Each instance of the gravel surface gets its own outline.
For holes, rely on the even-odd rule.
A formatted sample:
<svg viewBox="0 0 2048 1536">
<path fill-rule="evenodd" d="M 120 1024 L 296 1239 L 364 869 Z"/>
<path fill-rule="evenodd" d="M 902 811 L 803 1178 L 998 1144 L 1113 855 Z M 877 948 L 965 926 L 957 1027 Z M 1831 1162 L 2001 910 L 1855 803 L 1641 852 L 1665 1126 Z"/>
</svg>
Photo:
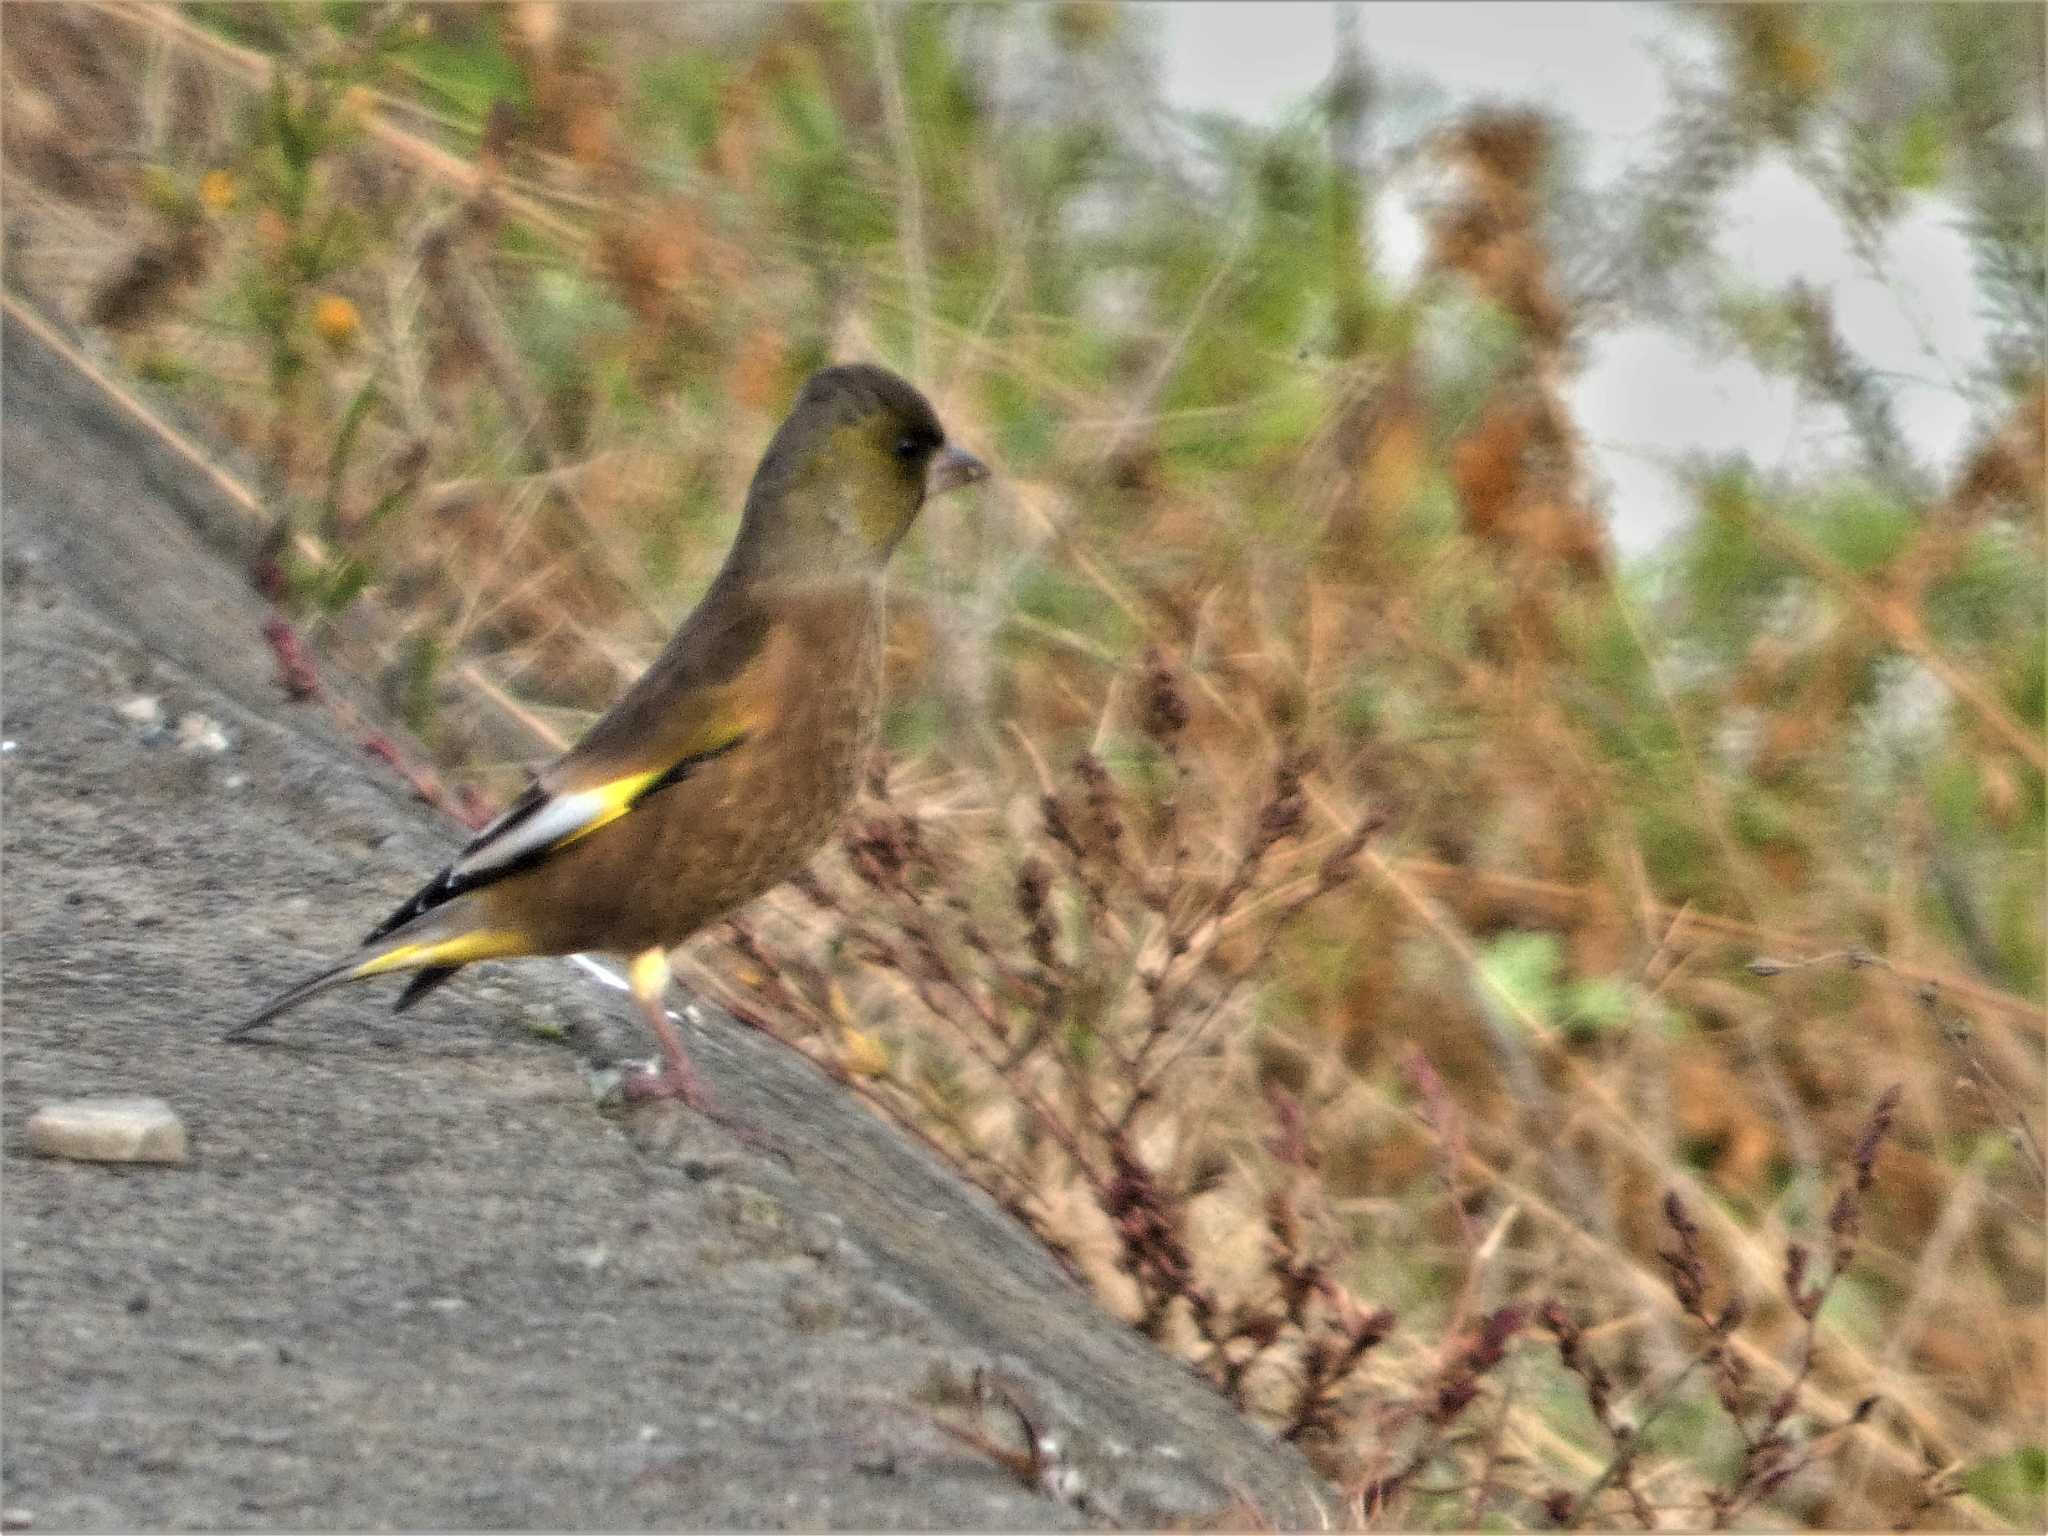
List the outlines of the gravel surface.
<svg viewBox="0 0 2048 1536">
<path fill-rule="evenodd" d="M 790 1053 L 706 1010 L 696 1055 L 724 1104 L 784 1155 L 771 1156 L 670 1105 L 606 1114 L 593 1101 L 579 1050 L 631 1028 L 625 1003 L 559 961 L 481 968 L 398 1020 L 377 988 L 348 989 L 294 1015 L 270 1047 L 221 1044 L 219 1030 L 351 941 L 460 840 L 333 727 L 322 706 L 285 701 L 243 571 L 248 532 L 202 476 L 137 427 L 69 364 L 10 318 L 4 334 L 5 797 L 4 1416 L 0 1504 L 35 1528 L 1051 1528 L 1225 1521 L 1320 1525 L 1319 1487 L 1305 1463 L 1092 1303 L 1013 1220 Z M 190 1139 L 186 1167 L 93 1165 L 32 1155 L 25 1126 L 39 1105 L 97 1095 L 162 1099 Z M 1035 1490 L 938 1421 L 1014 1439 L 1015 1415 L 974 1406 L 977 1371 L 992 1369 L 1060 1442 L 1058 1487 Z"/>
</svg>

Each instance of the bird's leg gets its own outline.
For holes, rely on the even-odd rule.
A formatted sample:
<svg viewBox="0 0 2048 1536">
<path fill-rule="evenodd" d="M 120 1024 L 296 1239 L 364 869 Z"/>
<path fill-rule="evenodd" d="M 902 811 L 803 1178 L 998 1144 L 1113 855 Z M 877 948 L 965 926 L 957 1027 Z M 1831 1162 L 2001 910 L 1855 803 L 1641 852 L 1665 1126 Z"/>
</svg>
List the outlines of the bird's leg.
<svg viewBox="0 0 2048 1536">
<path fill-rule="evenodd" d="M 656 947 L 635 956 L 628 967 L 631 990 L 661 1048 L 664 1061 L 658 1072 L 628 1076 L 621 1089 L 630 1101 L 673 1097 L 693 1109 L 716 1118 L 707 1088 L 691 1062 L 675 1024 L 668 1015 L 666 998 L 673 975 L 665 951 Z"/>
<path fill-rule="evenodd" d="M 621 1085 L 622 1096 L 630 1103 L 673 1098 L 717 1124 L 744 1143 L 788 1163 L 788 1154 L 748 1125 L 724 1113 L 690 1061 L 677 1028 L 666 1012 L 666 997 L 672 977 L 665 950 L 652 949 L 634 958 L 628 968 L 632 991 L 662 1049 L 664 1063 L 657 1072 L 628 1074 Z"/>
</svg>

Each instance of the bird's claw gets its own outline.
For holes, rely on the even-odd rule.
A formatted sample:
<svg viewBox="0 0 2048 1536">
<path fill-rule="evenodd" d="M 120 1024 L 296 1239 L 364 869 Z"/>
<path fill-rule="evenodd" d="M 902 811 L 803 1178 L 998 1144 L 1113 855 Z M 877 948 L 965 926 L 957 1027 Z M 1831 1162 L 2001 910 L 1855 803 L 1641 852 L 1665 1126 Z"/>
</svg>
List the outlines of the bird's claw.
<svg viewBox="0 0 2048 1536">
<path fill-rule="evenodd" d="M 620 1096 L 627 1106 L 665 1100 L 678 1102 L 713 1123 L 751 1150 L 765 1153 L 787 1164 L 789 1155 L 759 1131 L 722 1108 L 700 1076 L 688 1069 L 666 1061 L 628 1070 L 618 1084 Z"/>
<path fill-rule="evenodd" d="M 621 1096 L 628 1104 L 673 1099 L 715 1121 L 721 1119 L 706 1085 L 696 1073 L 671 1061 L 627 1071 L 619 1083 Z"/>
</svg>

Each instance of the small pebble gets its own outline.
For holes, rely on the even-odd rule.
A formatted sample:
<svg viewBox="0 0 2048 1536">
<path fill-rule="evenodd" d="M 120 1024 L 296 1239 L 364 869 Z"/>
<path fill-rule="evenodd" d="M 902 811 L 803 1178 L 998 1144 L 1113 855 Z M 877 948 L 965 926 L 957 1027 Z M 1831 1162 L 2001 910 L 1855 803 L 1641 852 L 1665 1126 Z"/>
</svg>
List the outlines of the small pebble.
<svg viewBox="0 0 2048 1536">
<path fill-rule="evenodd" d="M 187 1133 L 181 1120 L 164 1101 L 154 1098 L 101 1097 L 59 1102 L 40 1107 L 27 1121 L 29 1149 L 40 1155 L 92 1162 L 182 1164 L 188 1160 Z"/>
<path fill-rule="evenodd" d="M 819 1335 L 834 1332 L 845 1326 L 850 1308 L 850 1293 L 845 1285 L 828 1277 L 804 1276 L 794 1281 L 785 1289 L 782 1299 L 783 1310 L 793 1329 L 801 1335 Z"/>
<path fill-rule="evenodd" d="M 132 697 L 116 705 L 116 713 L 125 720 L 146 727 L 160 723 L 163 713 L 160 699 L 156 696 L 144 694 Z"/>
<path fill-rule="evenodd" d="M 180 718 L 176 732 L 179 749 L 189 752 L 225 753 L 229 746 L 229 740 L 223 727 L 209 716 L 196 713 L 188 713 Z"/>
<path fill-rule="evenodd" d="M 622 1101 L 624 1073 L 616 1067 L 591 1065 L 586 1059 L 578 1062 L 581 1074 L 592 1099 L 601 1106 L 608 1106 Z"/>
</svg>

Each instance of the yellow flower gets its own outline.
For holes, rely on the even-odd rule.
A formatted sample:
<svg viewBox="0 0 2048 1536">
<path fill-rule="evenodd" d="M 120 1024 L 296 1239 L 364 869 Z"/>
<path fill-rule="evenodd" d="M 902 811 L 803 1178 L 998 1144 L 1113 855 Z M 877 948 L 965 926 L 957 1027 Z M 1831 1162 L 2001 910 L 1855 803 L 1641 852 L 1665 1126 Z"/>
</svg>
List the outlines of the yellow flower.
<svg viewBox="0 0 2048 1536">
<path fill-rule="evenodd" d="M 840 1038 L 840 1061 L 845 1071 L 856 1077 L 873 1078 L 885 1075 L 890 1065 L 890 1053 L 886 1042 L 877 1035 L 856 1026 L 854 1009 L 837 980 L 828 983 L 827 1009 L 838 1027 Z"/>
<path fill-rule="evenodd" d="M 1803 39 L 1794 37 L 1782 40 L 1777 47 L 1775 61 L 1782 84 L 1788 92 L 1802 99 L 1812 99 L 1822 93 L 1828 82 L 1829 68 L 1827 58 L 1818 47 Z"/>
<path fill-rule="evenodd" d="M 217 214 L 225 212 L 234 206 L 238 193 L 238 186 L 232 173 L 224 169 L 216 169 L 205 174 L 200 180 L 198 193 L 201 204 L 208 212 Z"/>
<path fill-rule="evenodd" d="M 342 97 L 341 108 L 344 120 L 355 127 L 367 124 L 374 115 L 376 100 L 371 88 L 361 84 L 348 86 Z"/>
<path fill-rule="evenodd" d="M 341 347 L 349 343 L 360 329 L 361 321 L 357 307 L 346 297 L 324 293 L 317 300 L 313 311 L 312 322 L 314 330 L 332 346 Z"/>
<path fill-rule="evenodd" d="M 841 1048 L 841 1061 L 846 1071 L 857 1077 L 872 1078 L 884 1075 L 890 1067 L 890 1055 L 886 1042 L 871 1032 L 848 1028 L 842 1031 Z"/>
</svg>

